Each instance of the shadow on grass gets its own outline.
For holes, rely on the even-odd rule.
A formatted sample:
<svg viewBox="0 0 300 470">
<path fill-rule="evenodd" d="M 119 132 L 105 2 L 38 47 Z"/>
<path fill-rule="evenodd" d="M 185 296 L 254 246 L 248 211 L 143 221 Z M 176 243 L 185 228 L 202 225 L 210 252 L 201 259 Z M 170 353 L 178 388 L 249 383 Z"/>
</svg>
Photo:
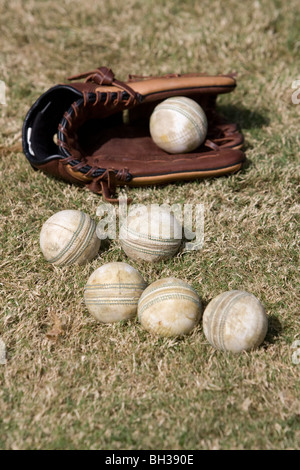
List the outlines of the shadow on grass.
<svg viewBox="0 0 300 470">
<path fill-rule="evenodd" d="M 259 112 L 241 106 L 241 107 L 232 105 L 219 105 L 218 110 L 223 117 L 230 122 L 234 122 L 237 123 L 239 129 L 243 134 L 243 130 L 250 130 L 254 131 L 262 128 L 270 124 L 270 120 L 267 116 L 268 114 L 267 110 L 263 109 Z M 243 172 L 248 171 L 246 170 L 252 166 L 252 161 L 248 159 L 246 154 L 246 158 L 243 164 Z M 247 154 L 247 150 L 253 148 L 251 144 L 245 139 L 242 150 Z"/>
<path fill-rule="evenodd" d="M 108 251 L 111 246 L 111 240 L 108 238 L 106 238 L 101 240 L 101 244 L 99 252 L 100 253 Z"/>
<path fill-rule="evenodd" d="M 265 339 L 265 343 L 266 347 L 271 344 L 275 344 L 277 340 L 279 336 L 280 336 L 283 329 L 282 325 L 277 316 L 273 315 L 269 315 L 268 318 L 268 331 Z"/>
<path fill-rule="evenodd" d="M 218 105 L 218 111 L 228 120 L 237 123 L 241 129 L 255 129 L 261 128 L 269 124 L 271 122 L 267 116 L 268 112 L 262 109 L 260 112 L 242 107 L 239 107 L 231 105 Z"/>
</svg>

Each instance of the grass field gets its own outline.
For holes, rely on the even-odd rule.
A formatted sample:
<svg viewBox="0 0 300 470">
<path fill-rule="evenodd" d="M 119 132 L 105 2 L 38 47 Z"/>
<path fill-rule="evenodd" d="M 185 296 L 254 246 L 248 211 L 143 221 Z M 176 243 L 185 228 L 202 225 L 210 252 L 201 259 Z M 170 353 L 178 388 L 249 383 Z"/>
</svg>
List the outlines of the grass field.
<svg viewBox="0 0 300 470">
<path fill-rule="evenodd" d="M 0 79 L 6 84 L 6 105 L 0 105 L 0 123 L 1 225 L 0 230 L 1 272 L 0 337 L 6 345 L 8 361 L 0 366 L 0 449 L 300 449 L 300 366 L 293 358 L 297 352 L 292 346 L 300 338 L 298 269 L 299 219 L 299 127 L 300 105 L 292 104 L 292 83 L 300 77 L 300 9 L 297 0 L 229 1 L 114 0 L 86 2 L 75 0 L 0 0 L 1 47 L 0 54 Z M 84 267 L 55 268 L 43 259 L 39 246 L 39 233 L 43 222 L 55 212 L 67 208 L 84 210 L 95 218 L 101 197 L 33 171 L 22 153 L 21 130 L 26 111 L 43 92 L 69 75 L 89 70 L 102 65 L 109 66 L 122 81 L 128 73 L 145 75 L 178 72 L 238 73 L 238 86 L 234 93 L 219 98 L 219 109 L 239 125 L 244 134 L 247 163 L 241 172 L 233 176 L 158 187 L 130 189 L 130 195 L 136 203 L 203 203 L 205 207 L 205 234 L 203 250 L 185 253 L 153 265 L 129 261 L 116 240 L 104 244 L 97 258 Z M 150 282 L 166 276 L 181 277 L 196 289 L 205 304 L 221 292 L 232 289 L 247 290 L 257 296 L 264 305 L 269 318 L 269 329 L 264 344 L 254 351 L 236 355 L 213 350 L 204 336 L 201 324 L 187 338 L 170 340 L 154 337 L 143 330 L 137 320 L 115 324 L 98 324 L 88 313 L 83 301 L 83 288 L 89 276 L 98 266 L 110 261 L 128 261 Z M 51 335 L 54 328 L 59 329 L 59 336 Z"/>
</svg>

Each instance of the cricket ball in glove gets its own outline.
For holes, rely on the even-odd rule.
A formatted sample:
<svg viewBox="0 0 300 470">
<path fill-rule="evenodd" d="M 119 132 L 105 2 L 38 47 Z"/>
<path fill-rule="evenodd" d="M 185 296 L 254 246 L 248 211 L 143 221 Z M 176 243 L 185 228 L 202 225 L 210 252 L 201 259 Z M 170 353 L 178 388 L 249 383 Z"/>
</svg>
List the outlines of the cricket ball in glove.
<svg viewBox="0 0 300 470">
<path fill-rule="evenodd" d="M 219 94 L 232 92 L 236 86 L 236 81 L 233 75 L 209 75 L 196 73 L 184 74 L 171 74 L 159 77 L 129 76 L 127 81 L 119 81 L 108 67 L 100 67 L 91 71 L 70 77 L 68 83 L 58 84 L 49 89 L 32 105 L 24 121 L 22 139 L 24 153 L 33 168 L 72 183 L 78 183 L 96 193 L 102 194 L 107 201 L 116 201 L 115 192 L 117 186 L 141 186 L 154 185 L 226 175 L 238 171 L 241 167 L 245 158 L 242 149 L 243 137 L 235 123 L 230 123 L 220 116 L 216 107 L 216 100 Z M 190 98 L 200 105 L 207 118 L 207 134 L 205 140 L 196 148 L 188 152 L 172 154 L 156 145 L 150 134 L 149 125 L 150 118 L 156 106 L 168 98 L 177 96 Z"/>
</svg>

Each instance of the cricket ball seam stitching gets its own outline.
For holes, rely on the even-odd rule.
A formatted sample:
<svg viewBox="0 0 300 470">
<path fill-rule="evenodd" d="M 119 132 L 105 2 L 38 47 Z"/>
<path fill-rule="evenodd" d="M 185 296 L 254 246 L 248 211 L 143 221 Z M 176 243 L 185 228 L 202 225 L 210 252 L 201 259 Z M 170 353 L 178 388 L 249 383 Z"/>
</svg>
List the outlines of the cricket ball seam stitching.
<svg viewBox="0 0 300 470">
<path fill-rule="evenodd" d="M 195 299 L 195 298 L 186 294 L 173 293 L 171 294 L 166 294 L 162 295 L 158 298 L 150 300 L 143 305 L 140 305 L 144 302 L 143 301 L 139 304 L 138 317 L 141 322 L 142 315 L 146 309 L 154 305 L 155 304 L 165 300 L 182 299 L 191 301 L 195 304 L 200 307 L 200 301 Z"/>
</svg>

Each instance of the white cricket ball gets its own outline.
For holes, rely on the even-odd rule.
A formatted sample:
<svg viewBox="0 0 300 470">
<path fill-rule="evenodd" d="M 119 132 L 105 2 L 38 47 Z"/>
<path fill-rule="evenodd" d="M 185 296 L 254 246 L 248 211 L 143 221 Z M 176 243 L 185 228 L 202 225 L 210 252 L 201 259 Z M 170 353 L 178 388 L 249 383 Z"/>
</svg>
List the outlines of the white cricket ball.
<svg viewBox="0 0 300 470">
<path fill-rule="evenodd" d="M 127 217 L 121 227 L 120 232 L 120 243 L 127 256 L 133 259 L 151 262 L 169 258 L 176 254 L 180 247 L 182 234 L 182 227 L 173 214 L 168 210 L 154 204 L 147 206 L 140 205 L 132 208 L 129 212 Z"/>
<path fill-rule="evenodd" d="M 195 101 L 189 98 L 180 96 L 178 97 L 172 97 L 165 100 L 156 106 L 150 118 L 150 135 L 157 146 L 169 153 L 175 154 L 191 152 L 200 146 L 206 138 L 208 125 L 206 116 L 200 105 Z"/>
<path fill-rule="evenodd" d="M 74 264 L 82 265 L 94 258 L 97 254 L 99 250 L 101 242 L 96 233 L 96 222 L 87 214 L 78 210 L 64 210 L 53 214 L 43 225 L 40 234 L 40 248 L 46 260 L 50 263 L 60 266 L 66 266 Z"/>
<path fill-rule="evenodd" d="M 207 306 L 203 315 L 203 328 L 205 336 L 211 345 L 218 349 L 226 351 L 231 351 L 236 353 L 253 349 L 259 346 L 263 341 L 266 335 L 268 327 L 268 320 L 264 308 L 258 299 L 253 294 L 246 292 L 237 290 L 233 290 L 219 294 Z"/>
<path fill-rule="evenodd" d="M 88 280 L 84 290 L 84 297 L 85 303 L 91 315 L 98 320 L 104 323 L 116 322 L 132 318 L 136 315 L 138 301 L 143 291 L 147 285 L 139 272 L 127 263 L 119 262 L 112 262 L 101 266 L 92 273 Z"/>
<path fill-rule="evenodd" d="M 142 294 L 138 303 L 138 317 L 141 324 L 147 331 L 163 336 L 170 337 L 181 336 L 190 333 L 200 320 L 202 313 L 202 303 L 196 291 L 187 283 L 175 278 L 171 277 L 156 281 L 148 286 Z"/>
</svg>

